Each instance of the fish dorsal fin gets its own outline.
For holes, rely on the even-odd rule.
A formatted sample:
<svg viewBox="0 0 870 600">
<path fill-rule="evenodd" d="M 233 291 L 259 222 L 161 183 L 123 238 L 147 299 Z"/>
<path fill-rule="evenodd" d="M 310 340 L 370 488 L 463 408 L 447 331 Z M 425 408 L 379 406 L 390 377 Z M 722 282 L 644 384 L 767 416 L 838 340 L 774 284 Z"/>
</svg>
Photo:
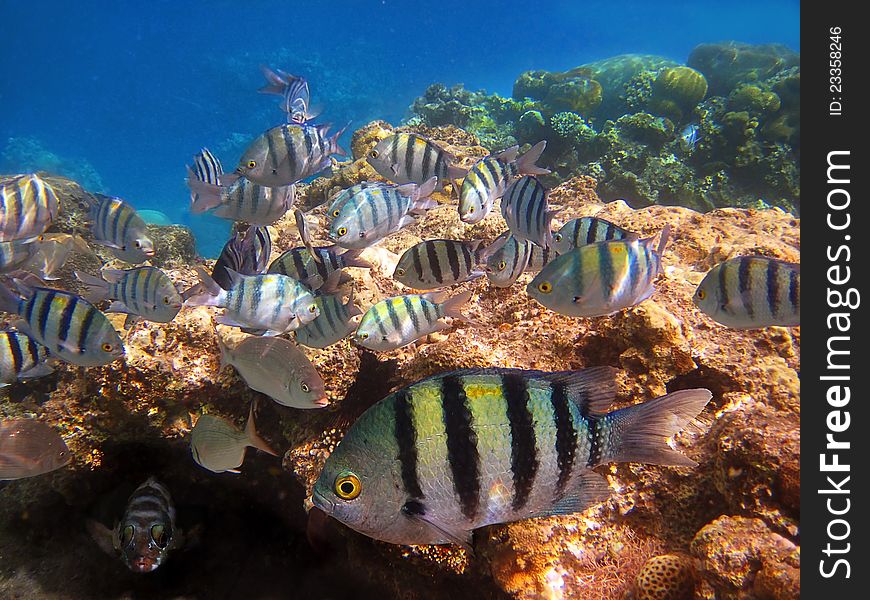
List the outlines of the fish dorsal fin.
<svg viewBox="0 0 870 600">
<path fill-rule="evenodd" d="M 505 162 L 512 162 L 516 160 L 518 153 L 519 149 L 519 145 L 514 145 L 492 155 L 492 157 Z"/>
<path fill-rule="evenodd" d="M 612 494 L 607 479 L 593 471 L 589 470 L 578 476 L 577 486 L 570 490 L 550 508 L 544 511 L 529 516 L 533 518 L 574 514 L 582 511 L 599 502 L 606 500 Z"/>
<path fill-rule="evenodd" d="M 603 366 L 589 368 L 573 371 L 564 371 L 544 374 L 551 383 L 557 383 L 565 386 L 565 393 L 571 401 L 578 405 L 584 414 L 595 415 L 606 415 L 616 395 L 615 380 L 616 368 Z"/>
<path fill-rule="evenodd" d="M 126 274 L 126 272 L 122 270 L 112 269 L 103 269 L 101 272 L 101 276 L 106 282 L 114 284 L 119 282 Z"/>
<path fill-rule="evenodd" d="M 437 532 L 438 536 L 460 546 L 473 555 L 472 540 L 472 530 L 453 529 L 440 523 L 428 514 L 424 505 L 418 501 L 414 500 L 409 500 L 402 507 L 401 511 L 403 515 Z"/>
</svg>

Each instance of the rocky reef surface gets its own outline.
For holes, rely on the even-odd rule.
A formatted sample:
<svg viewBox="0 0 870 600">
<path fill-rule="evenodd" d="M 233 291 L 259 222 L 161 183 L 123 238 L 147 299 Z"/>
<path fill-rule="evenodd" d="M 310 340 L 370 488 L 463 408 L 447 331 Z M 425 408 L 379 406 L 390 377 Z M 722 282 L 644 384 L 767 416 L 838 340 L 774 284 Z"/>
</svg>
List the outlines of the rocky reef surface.
<svg viewBox="0 0 870 600">
<path fill-rule="evenodd" d="M 799 55 L 782 46 L 727 43 L 698 45 L 683 64 L 653 55 L 628 54 L 597 61 L 564 72 L 528 71 L 517 76 L 510 99 L 458 86 L 432 85 L 411 105 L 412 121 L 432 126 L 452 124 L 475 133 L 487 147 L 499 150 L 511 145 L 549 141 L 542 163 L 554 170 L 550 184 L 560 183 L 581 174 L 595 178 L 597 194 L 605 201 L 623 199 L 635 208 L 656 204 L 685 206 L 702 211 L 729 206 L 752 207 L 779 206 L 795 214 L 799 213 L 800 113 L 800 76 Z M 687 127 L 694 127 L 694 141 L 688 139 Z"/>
<path fill-rule="evenodd" d="M 54 375 L 0 391 L 2 417 L 36 417 L 59 429 L 76 458 L 68 468 L 37 478 L 0 483 L 0 597 L 60 599 L 100 598 L 274 598 L 278 597 L 525 598 L 795 598 L 799 592 L 800 328 L 735 331 L 714 323 L 694 307 L 691 294 L 708 269 L 731 256 L 754 253 L 799 262 L 799 220 L 781 209 L 719 208 L 702 213 L 687 207 L 655 205 L 638 208 L 600 198 L 601 181 L 579 174 L 552 189 L 550 203 L 563 207 L 556 220 L 596 214 L 648 237 L 668 224 L 674 228 L 652 298 L 608 318 L 576 319 L 552 313 L 524 294 L 528 274 L 508 289 L 490 288 L 485 278 L 456 286 L 474 293 L 466 312 L 476 321 L 431 336 L 416 346 L 382 354 L 361 350 L 346 340 L 324 350 L 303 349 L 323 376 L 331 405 L 320 411 L 302 411 L 280 406 L 248 388 L 232 369 L 220 370 L 218 338 L 231 330 L 213 323 L 214 308 L 184 308 L 170 324 L 140 323 L 125 334 L 126 356 L 110 366 L 86 369 L 60 364 Z M 600 467 L 614 491 L 610 499 L 580 514 L 487 527 L 475 533 L 474 556 L 456 547 L 402 547 L 374 541 L 333 522 L 306 516 L 306 498 L 326 457 L 358 414 L 392 390 L 447 369 L 493 366 L 562 370 L 609 364 L 620 369 L 618 407 L 688 387 L 709 387 L 714 398 L 693 426 L 674 440 L 675 446 L 700 464 L 695 468 L 665 468 L 634 463 Z M 151 474 L 168 485 L 177 504 L 181 528 L 198 533 L 159 570 L 148 576 L 130 574 L 119 560 L 103 554 L 87 536 L 84 519 L 97 518 L 111 526 L 129 492 Z M 461 223 L 449 187 L 426 217 L 363 254 L 376 268 L 349 270 L 357 304 L 364 309 L 379 299 L 405 291 L 390 275 L 401 251 L 425 238 L 493 239 L 506 228 L 498 209 L 473 227 Z M 205 412 L 225 416 L 242 426 L 254 401 L 258 432 L 284 457 L 279 459 L 249 450 L 241 475 L 209 473 L 193 463 L 187 443 L 192 417 Z M 336 189 L 377 176 L 362 157 L 394 128 L 376 121 L 354 133 L 352 159 L 299 194 L 311 224 L 325 224 L 323 200 Z M 194 283 L 192 238 L 185 228 L 152 226 L 160 250 L 155 262 L 182 288 Z M 466 166 L 495 147 L 458 127 L 411 126 L 447 148 Z M 62 230 L 82 230 L 81 195 L 88 193 L 73 182 L 51 179 L 62 200 Z M 291 214 L 272 227 L 274 255 L 299 242 Z M 69 267 L 93 272 L 111 257 L 81 255 Z M 615 101 L 602 82 L 601 107 Z M 68 289 L 78 289 L 66 273 L 58 283 Z M 120 330 L 124 316 L 110 317 Z"/>
</svg>

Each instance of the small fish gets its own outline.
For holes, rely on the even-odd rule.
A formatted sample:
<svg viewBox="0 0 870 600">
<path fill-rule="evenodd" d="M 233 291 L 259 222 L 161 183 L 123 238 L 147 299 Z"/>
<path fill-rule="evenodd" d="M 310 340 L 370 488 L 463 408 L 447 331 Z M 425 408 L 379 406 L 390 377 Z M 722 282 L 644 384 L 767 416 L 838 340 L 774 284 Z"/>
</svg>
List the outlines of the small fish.
<svg viewBox="0 0 870 600">
<path fill-rule="evenodd" d="M 100 278 L 76 270 L 75 277 L 90 289 L 85 298 L 94 303 L 109 299 L 113 301 L 106 312 L 126 313 L 129 321 L 124 325 L 129 327 L 139 318 L 158 323 L 167 323 L 173 320 L 182 306 L 182 298 L 172 281 L 163 271 L 154 267 L 147 266 L 124 270 L 103 269 Z"/>
<path fill-rule="evenodd" d="M 568 221 L 553 236 L 552 247 L 560 254 L 564 254 L 577 247 L 602 241 L 618 240 L 637 237 L 637 235 L 606 220 L 594 217 L 583 217 Z"/>
<path fill-rule="evenodd" d="M 510 185 L 506 191 L 501 204 L 501 212 L 511 232 L 517 237 L 531 241 L 546 249 L 552 242 L 552 235 L 550 228 L 552 218 L 558 211 L 548 209 L 546 188 L 535 177 L 526 175 L 518 179 Z"/>
<path fill-rule="evenodd" d="M 242 155 L 238 166 L 233 174 L 224 175 L 221 179 L 222 184 L 230 183 L 240 176 L 262 186 L 278 187 L 292 184 L 322 171 L 331 165 L 330 154 L 346 155 L 345 151 L 339 146 L 337 141 L 346 128 L 329 137 L 327 135 L 330 125 L 311 125 L 285 124 L 271 128 L 255 139 Z"/>
<path fill-rule="evenodd" d="M 662 232 L 658 248 L 653 247 L 654 238 L 607 241 L 581 246 L 558 257 L 547 265 L 526 287 L 527 293 L 546 307 L 561 314 L 578 317 L 589 317 L 607 315 L 637 304 L 649 297 L 654 291 L 653 279 L 662 271 L 661 256 L 669 236 L 670 226 L 666 226 Z"/>
<path fill-rule="evenodd" d="M 393 274 L 393 278 L 410 287 L 422 290 L 435 289 L 471 280 L 483 275 L 484 271 L 476 269 L 480 259 L 478 250 L 481 240 L 467 241 L 436 239 L 424 241 L 406 250 L 400 258 Z"/>
<path fill-rule="evenodd" d="M 607 498 L 612 493 L 607 481 L 591 469 L 604 463 L 637 462 L 671 466 L 696 466 L 695 462 L 669 446 L 667 441 L 696 417 L 712 397 L 707 389 L 683 390 L 608 413 L 615 392 L 614 371 L 608 367 L 591 369 L 553 373 L 515 369 L 480 369 L 442 373 L 400 389 L 373 405 L 353 424 L 327 460 L 313 488 L 313 505 L 356 531 L 381 541 L 407 545 L 455 543 L 470 549 L 473 529 L 493 524 L 575 513 Z"/>
<path fill-rule="evenodd" d="M 204 414 L 200 416 L 191 432 L 190 441 L 191 452 L 195 462 L 206 469 L 216 473 L 228 472 L 239 473 L 238 468 L 242 465 L 247 446 L 254 447 L 273 456 L 278 456 L 256 431 L 254 421 L 254 407 L 252 403 L 245 430 L 241 431 L 226 419 L 212 415 Z"/>
<path fill-rule="evenodd" d="M 432 177 L 421 186 L 413 183 L 383 188 L 376 187 L 363 189 L 350 198 L 342 207 L 339 216 L 334 219 L 329 228 L 329 236 L 337 245 L 347 248 L 365 248 L 408 225 L 415 223 L 414 217 L 437 204 L 428 198 L 437 184 L 437 178 Z"/>
<path fill-rule="evenodd" d="M 696 290 L 693 301 L 700 310 L 719 323 L 735 329 L 753 329 L 771 326 L 796 327 L 800 325 L 800 265 L 760 256 L 743 256 L 730 259 L 717 265 L 709 271 Z"/>
<path fill-rule="evenodd" d="M 518 239 L 508 230 L 499 236 L 484 252 L 486 265 L 485 270 L 489 283 L 496 287 L 510 287 L 519 277 L 524 272 L 538 272 L 558 255 L 552 248 L 545 249 L 527 240 Z"/>
<path fill-rule="evenodd" d="M 0 242 L 0 273 L 6 273 L 23 268 L 35 255 L 38 247 L 36 243 L 37 239 L 36 237 L 24 239 Z"/>
<path fill-rule="evenodd" d="M 363 181 L 344 190 L 335 195 L 331 200 L 326 212 L 327 218 L 334 219 L 339 216 L 342 208 L 350 199 L 363 190 L 370 188 L 390 188 L 395 187 L 394 184 L 386 183 L 378 181 Z"/>
<path fill-rule="evenodd" d="M 73 249 L 87 253 L 91 252 L 85 241 L 80 236 L 60 233 L 51 233 L 25 239 L 6 242 L 0 242 L 0 273 L 8 273 L 18 270 L 25 270 L 35 274 L 42 279 L 56 279 L 54 275 L 65 263 Z"/>
<path fill-rule="evenodd" d="M 200 181 L 194 176 L 194 172 L 188 167 L 188 184 L 195 198 L 190 207 L 192 213 L 197 214 L 210 210 L 216 216 L 235 221 L 242 221 L 254 225 L 266 226 L 275 223 L 291 208 L 295 200 L 295 185 L 272 187 L 256 184 L 244 177 L 237 178 L 228 185 L 214 185 Z"/>
<path fill-rule="evenodd" d="M 141 263 L 155 255 L 154 242 L 146 235 L 146 226 L 133 207 L 121 199 L 100 194 L 93 194 L 91 199 L 86 196 L 90 209 L 89 218 L 91 222 L 91 230 L 96 242 L 101 245 L 108 247 L 117 258 L 132 264 Z"/>
<path fill-rule="evenodd" d="M 53 368 L 46 363 L 49 357 L 47 349 L 38 343 L 31 337 L 21 332 L 15 331 L 0 331 L 0 388 L 20 380 L 42 377 L 53 373 Z"/>
<path fill-rule="evenodd" d="M 229 348 L 221 342 L 221 368 L 231 364 L 251 389 L 265 394 L 281 405 L 303 409 L 323 408 L 328 404 L 323 381 L 316 369 L 301 350 L 291 341 L 281 338 L 248 337 L 234 348 Z"/>
<path fill-rule="evenodd" d="M 96 366 L 108 364 L 125 354 L 121 339 L 104 314 L 87 301 L 73 294 L 64 291 L 27 285 L 15 278 L 14 282 L 23 299 L 17 296 L 4 286 L 0 284 L 0 310 L 16 314 L 22 318 L 17 327 L 48 349 L 52 355 L 78 366 Z"/>
<path fill-rule="evenodd" d="M 298 328 L 295 333 L 297 342 L 308 347 L 322 349 L 334 344 L 350 335 L 357 328 L 353 318 L 364 313 L 353 303 L 353 295 L 344 303 L 340 294 L 319 294 L 314 298 L 320 313 L 314 320 Z"/>
<path fill-rule="evenodd" d="M 198 181 L 215 186 L 220 184 L 220 178 L 223 174 L 223 168 L 221 162 L 206 148 L 202 148 L 200 152 L 193 157 L 193 167 L 188 169 L 190 178 L 191 174 Z M 191 190 L 191 206 L 200 205 L 199 194 Z"/>
<path fill-rule="evenodd" d="M 449 298 L 445 292 L 432 292 L 421 295 L 413 294 L 388 298 L 373 305 L 363 316 L 354 336 L 354 341 L 359 345 L 376 351 L 389 351 L 406 346 L 425 336 L 442 330 L 450 326 L 443 318 L 448 317 L 470 321 L 461 311 L 461 307 L 469 301 L 472 295 L 470 291 L 466 291 Z"/>
<path fill-rule="evenodd" d="M 286 275 L 295 279 L 314 290 L 321 288 L 333 273 L 349 267 L 365 268 L 372 269 L 371 263 L 359 257 L 364 249 L 344 250 L 336 245 L 326 247 L 312 247 L 314 254 L 307 248 L 299 247 L 288 250 L 275 259 L 269 266 L 268 272 Z"/>
<path fill-rule="evenodd" d="M 224 290 L 199 266 L 196 270 L 201 282 L 201 288 L 187 298 L 185 304 L 191 306 L 213 306 L 225 308 L 225 313 L 215 318 L 217 324 L 262 330 L 266 336 L 274 336 L 291 331 L 317 317 L 318 310 L 310 290 L 293 278 L 278 274 L 246 276 L 227 269 L 233 284 L 228 290 Z"/>
<path fill-rule="evenodd" d="M 453 157 L 433 142 L 417 134 L 404 132 L 394 134 L 380 141 L 369 153 L 367 159 L 369 163 L 380 175 L 397 184 L 415 183 L 421 186 L 432 177 L 436 177 L 440 189 L 451 181 L 465 176 L 465 169 L 452 165 Z"/>
<path fill-rule="evenodd" d="M 91 520 L 87 521 L 87 527 L 94 541 L 108 554 L 119 555 L 129 570 L 138 573 L 147 573 L 155 570 L 164 563 L 171 551 L 184 546 L 183 534 L 176 524 L 176 511 L 168 489 L 153 477 L 149 477 L 144 483 L 137 487 L 128 499 L 124 514 L 113 530 L 98 522 Z"/>
<path fill-rule="evenodd" d="M 227 268 L 243 275 L 257 275 L 266 271 L 271 252 L 271 238 L 267 227 L 261 226 L 250 226 L 245 233 L 236 232 L 225 245 L 212 270 L 211 276 L 225 291 L 231 287 L 232 283 Z"/>
<path fill-rule="evenodd" d="M 679 135 L 678 140 L 680 147 L 684 152 L 689 153 L 693 152 L 697 144 L 700 133 L 699 125 L 693 124 L 689 124 L 683 129 Z"/>
<path fill-rule="evenodd" d="M 43 233 L 57 218 L 59 211 L 59 202 L 55 191 L 45 180 L 34 174 L 16 176 L 0 181 L 0 242 L 4 242 L 32 237 Z"/>
<path fill-rule="evenodd" d="M 13 480 L 41 475 L 58 469 L 68 464 L 72 457 L 71 453 L 62 438 L 54 428 L 34 419 L 2 419 L 0 423 L 0 480 Z"/>
<path fill-rule="evenodd" d="M 460 219 L 467 224 L 473 224 L 481 221 L 490 211 L 495 201 L 503 196 L 508 186 L 514 178 L 520 175 L 549 174 L 550 170 L 539 167 L 535 164 L 546 147 L 546 141 L 541 141 L 520 157 L 517 156 L 519 147 L 513 146 L 503 151 L 478 160 L 471 168 L 463 181 L 459 195 L 459 209 Z"/>
<path fill-rule="evenodd" d="M 278 95 L 282 97 L 280 105 L 281 110 L 285 112 L 290 123 L 303 124 L 317 117 L 317 112 L 310 109 L 310 93 L 308 84 L 305 78 L 292 75 L 281 70 L 273 71 L 262 64 L 261 69 L 268 84 L 257 91 L 261 93 Z"/>
</svg>

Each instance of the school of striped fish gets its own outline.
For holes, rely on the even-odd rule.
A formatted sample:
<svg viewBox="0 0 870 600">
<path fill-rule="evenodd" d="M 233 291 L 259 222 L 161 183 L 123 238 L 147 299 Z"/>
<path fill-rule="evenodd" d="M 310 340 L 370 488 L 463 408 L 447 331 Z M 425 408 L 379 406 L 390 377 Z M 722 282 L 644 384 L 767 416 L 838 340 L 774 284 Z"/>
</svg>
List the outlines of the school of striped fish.
<svg viewBox="0 0 870 600">
<path fill-rule="evenodd" d="M 463 322 L 476 326 L 464 313 L 474 294 L 447 289 L 483 277 L 496 288 L 511 288 L 525 272 L 533 276 L 524 291 L 545 308 L 566 316 L 592 318 L 623 311 L 651 297 L 662 274 L 670 226 L 647 238 L 598 217 L 575 218 L 553 230 L 560 208 L 550 206 L 543 177 L 550 171 L 536 164 L 547 147 L 543 140 L 521 154 L 518 145 L 492 153 L 465 170 L 445 148 L 419 134 L 398 131 L 376 143 L 365 159 L 383 179 L 360 182 L 332 196 L 326 208 L 328 246 L 313 246 L 304 213 L 296 209 L 300 245 L 275 250 L 268 228 L 294 208 L 297 186 L 331 168 L 334 155 L 345 155 L 329 124 L 317 124 L 307 79 L 264 66 L 264 94 L 278 95 L 286 120 L 255 137 L 229 173 L 207 148 L 200 149 L 187 169 L 191 213 L 206 212 L 240 224 L 210 271 L 196 266 L 197 285 L 180 291 L 166 273 L 148 263 L 157 250 L 134 206 L 121 198 L 95 194 L 87 198 L 90 238 L 130 268 L 74 273 L 89 291 L 81 296 L 47 284 L 72 251 L 91 251 L 81 236 L 47 232 L 59 217 L 60 203 L 54 189 L 36 173 L 0 179 L 0 307 L 15 325 L 0 332 L 0 387 L 51 375 L 58 360 L 82 367 L 105 366 L 124 356 L 124 341 L 104 313 L 125 313 L 125 330 L 143 321 L 170 323 L 184 307 L 216 306 L 215 324 L 240 329 L 245 339 L 234 344 L 220 338 L 221 368 L 232 366 L 248 386 L 286 407 L 318 410 L 332 403 L 320 374 L 299 345 L 319 350 L 345 340 L 374 352 L 392 352 Z M 611 412 L 615 374 L 605 367 L 567 372 L 491 368 L 440 373 L 391 393 L 362 413 L 327 460 L 313 489 L 313 505 L 349 527 L 373 538 L 399 544 L 457 544 L 471 549 L 473 530 L 490 524 L 577 512 L 609 496 L 610 488 L 592 467 L 619 461 L 691 467 L 692 461 L 665 444 L 701 412 L 712 396 L 707 389 L 684 390 Z M 710 319 L 733 329 L 800 325 L 800 265 L 761 256 L 739 256 L 714 266 L 698 286 L 691 301 Z M 342 286 L 354 280 L 343 270 L 374 268 L 361 253 L 426 216 L 438 203 L 429 196 L 451 188 L 460 223 L 477 224 L 499 204 L 507 229 L 495 239 L 427 239 L 404 250 L 391 276 L 409 291 L 360 308 Z M 115 529 L 89 523 L 93 538 L 135 572 L 153 572 L 181 542 L 169 489 L 152 477 L 135 491 Z M 33 477 L 64 467 L 72 458 L 59 433 L 36 419 L 0 423 L 0 480 Z M 248 447 L 277 455 L 255 430 L 253 403 L 245 429 L 211 413 L 200 415 L 190 432 L 191 460 L 211 473 L 239 473 Z"/>
</svg>

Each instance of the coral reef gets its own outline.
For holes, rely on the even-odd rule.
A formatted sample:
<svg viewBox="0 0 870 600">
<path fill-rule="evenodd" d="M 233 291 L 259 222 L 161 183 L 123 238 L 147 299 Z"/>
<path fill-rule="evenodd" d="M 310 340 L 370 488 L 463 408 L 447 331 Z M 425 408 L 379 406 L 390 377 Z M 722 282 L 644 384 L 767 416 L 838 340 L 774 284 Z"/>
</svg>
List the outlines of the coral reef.
<svg viewBox="0 0 870 600">
<path fill-rule="evenodd" d="M 33 137 L 12 137 L 7 139 L 6 145 L 0 154 L 0 172 L 44 172 L 63 176 L 79 182 L 88 189 L 97 192 L 101 192 L 105 189 L 100 176 L 92 164 L 85 159 L 60 156 L 49 150 L 45 147 L 42 141 Z"/>
<path fill-rule="evenodd" d="M 595 192 L 602 185 L 592 176 L 576 176 L 551 190 L 550 202 L 563 208 L 554 227 L 574 217 L 598 215 L 647 237 L 671 224 L 672 240 L 664 252 L 665 269 L 650 300 L 608 318 L 574 319 L 547 311 L 523 292 L 528 274 L 510 288 L 491 288 L 484 278 L 459 285 L 474 294 L 467 311 L 476 324 L 460 323 L 409 348 L 376 355 L 345 341 L 324 350 L 303 349 L 323 376 L 331 404 L 325 410 L 302 411 L 280 406 L 250 390 L 232 369 L 219 370 L 218 336 L 239 335 L 213 323 L 211 308 L 185 308 L 170 324 L 139 323 L 125 335 L 126 356 L 112 365 L 85 370 L 62 363 L 51 377 L 7 387 L 0 399 L 3 416 L 34 415 L 59 429 L 76 458 L 68 469 L 0 486 L 0 551 L 7 559 L 0 567 L 0 595 L 53 598 L 84 598 L 96 588 L 112 598 L 136 589 L 136 597 L 180 597 L 221 586 L 253 598 L 291 587 L 301 596 L 323 596 L 323 582 L 330 582 L 332 595 L 420 598 L 624 598 L 673 598 L 692 585 L 705 597 L 797 597 L 800 329 L 730 330 L 711 321 L 691 304 L 693 290 L 711 266 L 731 256 L 750 253 L 799 260 L 799 220 L 779 209 L 716 209 L 702 214 L 686 207 L 653 205 L 635 210 L 624 201 L 603 202 Z M 485 365 L 561 370 L 607 364 L 619 368 L 617 407 L 688 387 L 708 387 L 715 397 L 695 425 L 674 439 L 675 446 L 700 464 L 695 468 L 664 468 L 637 463 L 599 467 L 613 489 L 611 498 L 579 514 L 492 526 L 475 532 L 475 556 L 455 547 L 401 547 L 374 541 L 331 522 L 308 521 L 302 506 L 324 461 L 355 417 L 391 390 L 444 370 Z M 196 550 L 174 554 L 156 580 L 133 580 L 120 562 L 101 554 L 85 535 L 83 522 L 121 480 L 135 486 L 151 474 L 159 474 L 190 521 L 203 526 L 203 538 Z M 424 218 L 362 254 L 375 268 L 349 270 L 357 304 L 362 307 L 407 289 L 389 277 L 400 253 L 418 241 L 437 237 L 492 240 L 506 228 L 498 207 L 474 227 L 461 223 L 449 189 L 432 196 L 438 203 Z M 260 435 L 283 454 L 283 461 L 250 450 L 240 475 L 213 475 L 195 466 L 186 444 L 192 416 L 205 412 L 222 415 L 241 426 L 253 401 Z M 326 223 L 323 195 L 374 175 L 361 157 L 394 128 L 376 121 L 353 134 L 353 161 L 337 164 L 333 174 L 299 190 L 317 243 Z M 193 284 L 195 258 L 181 228 L 156 227 L 168 255 L 156 258 L 180 288 Z M 466 166 L 488 152 L 475 135 L 457 128 L 416 123 L 403 127 L 430 137 Z M 670 128 L 664 118 L 642 113 L 612 122 L 624 138 L 667 147 Z M 63 231 L 81 230 L 80 186 L 52 179 L 61 198 Z M 291 214 L 273 226 L 274 253 L 299 243 Z M 563 114 L 559 128 L 582 139 L 589 123 Z M 70 538 L 80 545 L 80 555 L 65 559 Z M 76 289 L 65 272 L 59 285 Z M 606 142 L 599 133 L 588 144 Z M 119 329 L 123 316 L 111 317 Z"/>
</svg>

